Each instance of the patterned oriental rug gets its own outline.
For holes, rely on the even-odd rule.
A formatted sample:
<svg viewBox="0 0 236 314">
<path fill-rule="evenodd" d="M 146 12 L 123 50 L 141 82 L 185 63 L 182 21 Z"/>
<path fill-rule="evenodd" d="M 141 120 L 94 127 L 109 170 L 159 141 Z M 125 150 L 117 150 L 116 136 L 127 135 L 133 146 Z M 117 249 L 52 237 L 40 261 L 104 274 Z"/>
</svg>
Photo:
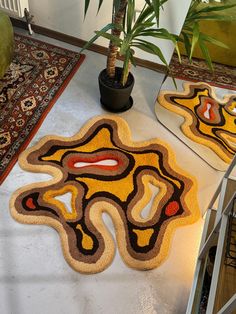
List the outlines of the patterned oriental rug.
<svg viewBox="0 0 236 314">
<path fill-rule="evenodd" d="M 128 125 L 121 118 L 110 116 L 100 116 L 91 120 L 82 128 L 78 134 L 70 138 L 66 138 L 54 136 L 46 136 L 35 146 L 22 153 L 19 159 L 20 166 L 24 169 L 33 172 L 48 173 L 54 177 L 51 181 L 36 183 L 23 187 L 14 193 L 11 199 L 11 214 L 19 222 L 30 224 L 44 224 L 55 228 L 60 235 L 64 256 L 68 263 L 77 271 L 84 273 L 96 273 L 102 271 L 110 265 L 115 253 L 115 247 L 113 239 L 102 219 L 103 212 L 108 213 L 112 219 L 116 233 L 116 240 L 120 254 L 127 265 L 135 269 L 146 270 L 156 267 L 165 260 L 169 251 L 171 238 L 176 228 L 188 224 L 194 223 L 199 217 L 199 210 L 197 200 L 197 189 L 195 179 L 177 166 L 173 152 L 167 144 L 157 139 L 141 142 L 132 142 Z M 70 196 L 71 203 L 67 207 L 65 202 L 58 199 L 66 194 Z M 155 186 L 158 191 L 153 199 L 151 186 Z M 150 204 L 148 211 L 144 218 L 143 209 Z"/>
<path fill-rule="evenodd" d="M 165 108 L 181 116 L 185 119 L 181 127 L 183 133 L 192 140 L 209 148 L 221 158 L 225 163 L 230 163 L 236 152 L 236 94 L 224 96 L 223 100 L 217 99 L 213 87 L 205 83 L 188 83 L 184 83 L 184 91 L 181 92 L 162 90 L 158 97 L 158 103 Z"/>
<path fill-rule="evenodd" d="M 25 37 L 21 35 L 15 35 L 15 55 L 12 63 L 8 71 L 0 82 L 0 183 L 2 183 L 16 161 L 19 154 L 28 144 L 36 132 L 52 106 L 63 91 L 78 68 L 84 59 L 84 55 L 80 55 L 77 53 L 36 40 L 31 37 Z"/>
<path fill-rule="evenodd" d="M 181 56 L 182 62 L 180 65 L 177 54 L 173 54 L 170 64 L 170 71 L 173 77 L 178 78 L 184 80 L 196 82 L 206 82 L 212 85 L 225 89 L 236 90 L 236 68 L 234 67 L 221 64 L 213 62 L 214 72 L 210 71 L 205 61 L 194 57 L 191 64 L 186 56 Z"/>
</svg>

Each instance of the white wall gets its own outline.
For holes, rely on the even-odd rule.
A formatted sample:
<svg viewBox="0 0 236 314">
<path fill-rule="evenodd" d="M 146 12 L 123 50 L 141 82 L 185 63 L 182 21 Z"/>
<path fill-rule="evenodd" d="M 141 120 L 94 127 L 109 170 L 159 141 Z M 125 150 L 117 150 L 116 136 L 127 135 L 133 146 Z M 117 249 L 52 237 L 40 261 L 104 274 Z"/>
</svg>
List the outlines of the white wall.
<svg viewBox="0 0 236 314">
<path fill-rule="evenodd" d="M 105 0 L 99 13 L 97 16 L 97 6 L 98 1 L 91 0 L 91 4 L 85 20 L 83 15 L 84 7 L 84 0 L 37 0 L 29 0 L 31 13 L 34 15 L 34 22 L 39 25 L 69 35 L 86 40 L 90 39 L 94 34 L 94 30 L 98 30 L 111 21 L 111 12 L 112 0 Z M 165 27 L 170 31 L 177 34 L 180 32 L 184 20 L 191 0 L 169 0 L 165 5 L 164 11 L 161 14 L 161 26 Z M 158 42 L 158 44 L 161 48 L 167 60 L 169 61 L 173 52 L 173 47 L 171 43 L 163 40 Z M 149 54 L 137 50 L 136 55 L 137 57 L 156 62 L 161 63 L 158 58 Z M 107 40 L 100 38 L 96 43 L 107 47 Z M 137 0 L 137 5 L 140 9 L 145 0 Z"/>
</svg>

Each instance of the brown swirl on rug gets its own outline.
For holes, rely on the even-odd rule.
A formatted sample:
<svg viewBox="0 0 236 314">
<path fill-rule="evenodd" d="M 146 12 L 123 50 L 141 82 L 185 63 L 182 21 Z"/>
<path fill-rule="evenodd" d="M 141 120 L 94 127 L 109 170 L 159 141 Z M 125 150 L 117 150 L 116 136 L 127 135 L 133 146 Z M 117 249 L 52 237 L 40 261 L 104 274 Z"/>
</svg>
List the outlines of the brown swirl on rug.
<svg viewBox="0 0 236 314">
<path fill-rule="evenodd" d="M 136 143 L 132 141 L 129 127 L 121 118 L 109 116 L 101 116 L 93 119 L 86 124 L 78 134 L 71 138 L 51 136 L 45 137 L 35 146 L 24 152 L 20 157 L 19 161 L 22 168 L 30 171 L 48 173 L 54 177 L 51 181 L 31 184 L 16 191 L 11 200 L 11 212 L 14 218 L 22 223 L 45 224 L 54 228 L 60 233 L 64 255 L 69 264 L 77 271 L 85 273 L 94 273 L 104 270 L 112 262 L 115 252 L 115 247 L 113 239 L 103 221 L 102 215 L 105 211 L 112 219 L 116 233 L 116 241 L 121 255 L 126 264 L 136 269 L 146 270 L 156 267 L 162 263 L 168 255 L 171 239 L 175 229 L 181 226 L 195 222 L 199 216 L 196 185 L 195 179 L 177 166 L 173 152 L 167 144 L 157 139 Z M 70 202 L 65 202 L 61 197 L 69 195 Z M 143 213 L 143 209 L 149 204 L 148 212 Z M 156 189 L 153 199 L 151 187 Z"/>
<path fill-rule="evenodd" d="M 15 35 L 15 55 L 10 67 L 2 80 L 0 80 L 0 182 L 1 184 L 16 161 L 19 154 L 27 145 L 39 127 L 54 103 L 63 91 L 74 74 L 84 59 L 84 56 L 69 50 L 51 45 L 50 44 L 20 35 Z"/>
<path fill-rule="evenodd" d="M 186 56 L 181 56 L 182 62 L 180 65 L 177 54 L 173 54 L 170 64 L 170 71 L 173 77 L 178 78 L 184 80 L 196 82 L 206 82 L 212 85 L 225 89 L 236 90 L 236 68 L 234 67 L 221 64 L 213 62 L 214 73 L 210 71 L 205 61 L 194 57 L 191 64 Z"/>
</svg>

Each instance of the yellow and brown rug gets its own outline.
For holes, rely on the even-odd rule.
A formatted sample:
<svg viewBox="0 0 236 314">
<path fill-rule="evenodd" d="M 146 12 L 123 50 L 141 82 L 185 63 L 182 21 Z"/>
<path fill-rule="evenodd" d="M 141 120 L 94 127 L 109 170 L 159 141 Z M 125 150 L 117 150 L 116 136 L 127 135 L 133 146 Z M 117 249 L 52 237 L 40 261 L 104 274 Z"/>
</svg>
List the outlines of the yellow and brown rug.
<svg viewBox="0 0 236 314">
<path fill-rule="evenodd" d="M 158 97 L 158 103 L 165 108 L 183 117 L 184 121 L 181 126 L 181 129 L 184 134 L 192 140 L 209 148 L 221 158 L 226 163 L 230 163 L 236 152 L 236 94 L 228 95 L 221 100 L 218 99 L 213 88 L 209 85 L 205 83 L 194 83 L 186 82 L 184 85 L 184 91 L 180 92 L 162 89 Z"/>
<path fill-rule="evenodd" d="M 172 235 L 177 227 L 193 223 L 199 218 L 199 210 L 197 200 L 197 186 L 194 178 L 177 166 L 173 152 L 167 144 L 157 139 L 141 142 L 132 142 L 130 129 L 123 119 L 111 116 L 101 116 L 92 119 L 82 128 L 78 134 L 70 138 L 51 136 L 44 137 L 38 144 L 21 154 L 19 161 L 21 167 L 27 171 L 47 173 L 53 176 L 52 180 L 33 184 L 23 187 L 14 193 L 11 199 L 11 213 L 16 220 L 23 223 L 48 225 L 56 229 L 60 236 L 64 255 L 68 263 L 77 271 L 84 273 L 94 273 L 102 271 L 112 262 L 115 252 L 115 247 L 113 239 L 101 217 L 104 212 L 111 216 L 115 229 L 117 245 L 124 262 L 132 268 L 143 270 L 151 269 L 158 266 L 168 255 Z M 143 215 L 143 209 L 151 202 L 148 214 Z M 65 202 L 60 198 L 69 194 L 70 204 Z M 154 198 L 151 191 L 151 186 L 156 186 L 157 192 Z"/>
</svg>

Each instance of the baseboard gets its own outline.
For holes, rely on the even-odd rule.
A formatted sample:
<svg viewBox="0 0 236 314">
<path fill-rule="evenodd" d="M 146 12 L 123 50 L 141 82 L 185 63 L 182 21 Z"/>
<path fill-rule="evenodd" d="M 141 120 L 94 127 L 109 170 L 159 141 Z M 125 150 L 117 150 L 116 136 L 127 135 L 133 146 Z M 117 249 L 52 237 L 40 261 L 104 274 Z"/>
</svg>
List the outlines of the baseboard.
<svg viewBox="0 0 236 314">
<path fill-rule="evenodd" d="M 75 46 L 82 47 L 85 45 L 86 41 L 81 39 L 52 30 L 35 24 L 32 24 L 32 28 L 34 32 L 52 38 L 62 41 Z M 148 69 L 162 73 L 167 73 L 167 69 L 166 66 L 153 62 L 141 59 L 142 58 L 136 58 L 135 56 L 135 60 L 136 64 L 142 67 L 148 68 Z M 93 44 L 87 49 L 104 55 L 107 55 L 108 49 L 100 45 L 94 44 Z M 24 21 L 18 19 L 12 18 L 11 19 L 13 26 L 25 29 L 29 29 L 27 27 L 27 23 Z M 122 61 L 122 58 L 118 58 L 121 59 Z"/>
</svg>

